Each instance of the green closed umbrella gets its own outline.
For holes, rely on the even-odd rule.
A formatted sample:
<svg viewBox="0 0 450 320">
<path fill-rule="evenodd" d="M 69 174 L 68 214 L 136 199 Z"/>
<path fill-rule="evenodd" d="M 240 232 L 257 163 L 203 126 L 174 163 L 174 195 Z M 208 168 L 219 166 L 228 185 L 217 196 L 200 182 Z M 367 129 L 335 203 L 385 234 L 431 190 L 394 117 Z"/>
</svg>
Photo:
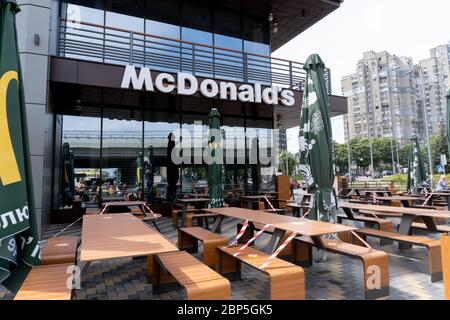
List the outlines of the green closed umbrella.
<svg viewBox="0 0 450 320">
<path fill-rule="evenodd" d="M 413 136 L 411 139 L 411 147 L 409 155 L 408 168 L 408 172 L 407 187 L 408 191 L 417 192 L 419 188 L 423 188 L 427 184 L 426 179 L 427 181 L 427 173 L 426 175 L 424 160 L 422 155 L 417 137 Z"/>
<path fill-rule="evenodd" d="M 74 163 L 73 154 L 68 143 L 64 143 L 62 150 L 62 171 L 61 192 L 61 196 L 62 206 L 71 206 L 73 203 L 75 191 L 74 178 L 75 180 L 74 167 Z"/>
<path fill-rule="evenodd" d="M 324 63 L 318 55 L 314 54 L 308 57 L 304 67 L 307 73 L 301 111 L 299 140 L 300 158 L 300 169 L 304 180 L 308 185 L 314 194 L 314 201 L 312 202 L 308 218 L 315 220 L 336 223 L 337 200 L 335 192 L 333 188 L 334 178 L 334 166 L 332 144 L 332 132 L 329 111 L 329 102 L 324 74 Z"/>
<path fill-rule="evenodd" d="M 32 266 L 40 265 L 40 252 L 35 205 L 34 201 L 31 166 L 23 85 L 23 80 L 18 52 L 17 35 L 15 24 L 15 16 L 20 10 L 14 0 L 0 0 L 0 156 L 0 283 L 14 293 L 17 292 Z"/>
<path fill-rule="evenodd" d="M 216 108 L 210 110 L 209 121 L 208 153 L 211 157 L 208 162 L 207 173 L 208 171 L 208 189 L 209 199 L 208 208 L 220 208 L 224 206 L 223 193 L 222 169 L 223 155 L 223 151 L 222 139 L 220 129 L 220 114 Z"/>
<path fill-rule="evenodd" d="M 447 144 L 449 152 L 449 158 L 450 156 L 450 90 L 449 90 L 446 97 L 447 98 L 447 102 L 446 119 L 446 132 Z"/>
</svg>

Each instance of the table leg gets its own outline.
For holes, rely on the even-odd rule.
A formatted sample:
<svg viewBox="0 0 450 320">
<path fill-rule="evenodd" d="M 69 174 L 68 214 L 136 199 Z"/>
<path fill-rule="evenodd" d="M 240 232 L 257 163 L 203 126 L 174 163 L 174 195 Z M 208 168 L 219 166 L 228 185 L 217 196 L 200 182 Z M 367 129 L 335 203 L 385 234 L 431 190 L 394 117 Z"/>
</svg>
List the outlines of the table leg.
<svg viewBox="0 0 450 320">
<path fill-rule="evenodd" d="M 427 231 L 435 233 L 439 232 L 438 231 L 436 224 L 432 217 L 422 217 L 422 219 L 426 225 L 427 227 Z"/>
<path fill-rule="evenodd" d="M 183 203 L 182 214 L 181 220 L 182 218 L 181 226 L 184 227 L 185 227 L 185 222 L 187 207 L 188 204 L 187 203 Z"/>
<path fill-rule="evenodd" d="M 401 220 L 399 228 L 399 233 L 402 234 L 407 235 L 411 234 L 411 226 L 415 215 L 411 215 L 403 214 Z M 400 242 L 398 245 L 399 250 L 408 249 L 412 247 L 412 245 Z"/>
<path fill-rule="evenodd" d="M 450 195 L 446 195 L 448 196 L 445 196 L 447 203 L 447 210 L 450 210 Z"/>
<path fill-rule="evenodd" d="M 267 253 L 271 254 L 274 253 L 277 248 L 281 245 L 281 241 L 287 231 L 279 229 L 276 228 L 273 233 L 268 246 L 267 249 Z"/>
<path fill-rule="evenodd" d="M 248 200 L 247 203 L 247 209 L 248 209 L 252 210 L 253 208 L 253 201 L 252 200 Z"/>
<path fill-rule="evenodd" d="M 409 202 L 408 200 L 401 200 L 401 203 L 403 207 L 410 207 Z"/>
<path fill-rule="evenodd" d="M 224 219 L 224 217 L 225 216 L 221 215 L 217 217 L 211 229 L 212 232 L 216 233 L 220 233 L 221 231 L 221 225 Z"/>
</svg>

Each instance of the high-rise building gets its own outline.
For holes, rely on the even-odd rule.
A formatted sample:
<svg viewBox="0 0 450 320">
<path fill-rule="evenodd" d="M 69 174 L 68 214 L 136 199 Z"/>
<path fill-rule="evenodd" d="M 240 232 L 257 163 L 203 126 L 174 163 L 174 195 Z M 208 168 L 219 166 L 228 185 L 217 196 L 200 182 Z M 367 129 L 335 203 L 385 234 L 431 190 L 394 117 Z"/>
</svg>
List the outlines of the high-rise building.
<svg viewBox="0 0 450 320">
<path fill-rule="evenodd" d="M 417 75 L 411 58 L 395 56 L 385 51 L 377 53 L 373 51 L 365 52 L 362 59 L 358 61 L 355 74 L 347 76 L 342 79 L 342 92 L 348 99 L 348 114 L 345 133 L 346 139 L 358 137 L 392 137 L 401 145 L 406 144 L 413 135 L 421 135 L 419 124 L 419 118 L 421 114 L 418 107 L 420 98 Z"/>
<path fill-rule="evenodd" d="M 431 136 L 442 132 L 445 128 L 446 98 L 446 94 L 450 86 L 450 41 L 449 44 L 440 45 L 430 50 L 430 58 L 420 61 L 420 66 L 421 74 L 424 84 L 425 104 L 427 112 L 429 135 Z"/>
</svg>

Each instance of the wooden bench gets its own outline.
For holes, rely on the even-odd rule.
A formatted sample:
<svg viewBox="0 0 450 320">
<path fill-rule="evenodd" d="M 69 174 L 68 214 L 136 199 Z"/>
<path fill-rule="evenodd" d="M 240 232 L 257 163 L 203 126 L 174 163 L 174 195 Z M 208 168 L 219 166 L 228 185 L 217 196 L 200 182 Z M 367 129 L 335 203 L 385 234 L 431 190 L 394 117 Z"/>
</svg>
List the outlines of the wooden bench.
<svg viewBox="0 0 450 320">
<path fill-rule="evenodd" d="M 188 300 L 220 300 L 231 299 L 231 287 L 229 281 L 194 257 L 184 251 L 159 254 L 153 256 L 153 269 L 152 276 L 153 294 L 159 294 L 172 289 L 172 284 L 179 284 L 184 288 Z"/>
<path fill-rule="evenodd" d="M 227 277 L 240 279 L 241 267 L 243 263 L 263 273 L 269 277 L 268 290 L 262 294 L 267 295 L 273 300 L 305 300 L 305 288 L 304 269 L 286 261 L 277 258 L 273 259 L 267 267 L 261 268 L 270 256 L 251 247 L 245 248 L 240 254 L 235 257 L 233 256 L 241 246 L 232 246 L 230 247 L 220 247 L 216 248 L 216 270 Z"/>
<path fill-rule="evenodd" d="M 341 254 L 361 260 L 363 264 L 364 284 L 365 295 L 366 299 L 375 299 L 387 296 L 389 295 L 389 266 L 387 253 L 358 245 L 348 243 L 337 239 L 321 238 L 324 246 L 324 250 L 339 254 Z M 297 252 L 299 251 L 298 247 L 307 247 L 307 250 L 300 250 L 303 252 L 312 252 L 311 248 L 316 245 L 315 244 L 310 237 L 296 237 L 293 242 L 293 252 Z M 312 263 L 312 256 L 309 257 L 311 265 Z M 379 279 L 376 278 L 378 271 Z"/>
<path fill-rule="evenodd" d="M 68 269 L 73 263 L 68 264 L 61 264 L 40 266 L 32 268 L 26 278 L 13 300 L 71 300 L 72 296 L 72 289 L 67 287 L 67 282 L 70 276 Z"/>
<path fill-rule="evenodd" d="M 442 255 L 443 269 L 444 291 L 444 296 L 446 300 L 450 300 L 450 236 L 448 235 L 442 235 L 441 238 L 441 249 Z"/>
<path fill-rule="evenodd" d="M 448 225 L 436 225 L 437 231 L 440 233 L 450 233 L 450 226 Z M 425 223 L 421 223 L 413 222 L 411 226 L 414 229 L 418 229 L 427 230 L 427 227 Z"/>
<path fill-rule="evenodd" d="M 364 239 L 368 236 L 379 238 L 386 238 L 397 242 L 410 244 L 418 246 L 426 247 L 428 251 L 429 270 L 432 282 L 434 282 L 442 280 L 442 264 L 440 243 L 439 240 L 436 240 L 425 237 L 405 235 L 393 232 L 382 231 L 378 230 L 365 228 L 362 228 L 355 231 L 357 233 Z"/>
<path fill-rule="evenodd" d="M 215 262 L 215 251 L 216 247 L 221 246 L 227 245 L 228 241 L 227 238 L 221 236 L 216 233 L 212 232 L 200 227 L 187 227 L 183 228 L 178 228 L 178 248 L 181 250 L 185 250 L 191 253 L 194 253 L 198 251 L 198 243 L 199 241 L 203 242 L 203 263 L 209 267 L 213 267 Z"/>
<path fill-rule="evenodd" d="M 43 249 L 41 255 L 41 265 L 66 264 L 76 264 L 77 256 L 77 251 L 79 243 L 79 238 L 71 236 L 60 236 L 49 240 Z"/>
<path fill-rule="evenodd" d="M 180 218 L 181 218 L 182 214 L 183 211 L 179 209 L 176 209 L 172 210 L 172 223 L 175 228 L 178 227 Z M 186 210 L 186 215 L 193 212 L 197 213 L 204 212 L 204 210 L 191 208 Z"/>
<path fill-rule="evenodd" d="M 370 217 L 360 214 L 353 214 L 353 220 L 344 215 L 337 215 L 337 223 L 342 223 L 342 220 L 347 220 L 354 221 L 363 222 L 365 227 L 369 227 L 384 231 L 393 231 L 393 225 L 391 220 L 383 218 Z M 388 239 L 380 239 L 380 245 L 385 245 L 392 244 L 392 241 Z M 378 213 L 377 216 L 381 216 Z"/>
</svg>

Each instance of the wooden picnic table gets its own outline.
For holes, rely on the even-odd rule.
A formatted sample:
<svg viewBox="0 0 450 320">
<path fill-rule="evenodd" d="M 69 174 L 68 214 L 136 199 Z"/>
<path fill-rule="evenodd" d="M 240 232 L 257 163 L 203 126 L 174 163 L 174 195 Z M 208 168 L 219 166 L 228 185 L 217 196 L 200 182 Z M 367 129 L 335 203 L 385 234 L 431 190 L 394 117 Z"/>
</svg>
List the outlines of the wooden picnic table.
<svg viewBox="0 0 450 320">
<path fill-rule="evenodd" d="M 396 213 L 401 214 L 401 220 L 398 233 L 407 235 L 411 234 L 412 224 L 415 217 L 421 217 L 425 224 L 428 232 L 438 232 L 438 229 L 433 218 L 442 218 L 446 219 L 450 218 L 450 211 L 429 209 L 413 208 L 378 205 L 351 203 L 340 201 L 338 206 L 342 209 L 349 219 L 353 220 L 355 211 L 363 210 L 378 213 Z"/>
<path fill-rule="evenodd" d="M 242 208 L 230 207 L 226 208 L 208 208 L 207 211 L 220 215 L 211 230 L 217 232 L 221 227 L 224 217 L 229 217 L 238 219 L 247 220 L 252 224 L 257 223 L 265 225 L 268 224 L 275 228 L 274 229 L 271 239 L 267 248 L 266 249 L 269 254 L 273 253 L 279 246 L 283 237 L 284 237 L 287 232 L 296 232 L 300 235 L 309 236 L 319 248 L 324 248 L 324 246 L 320 236 L 341 232 L 356 230 L 356 228 L 340 224 L 334 224 L 312 220 L 281 215 L 276 215 L 261 211 Z"/>
<path fill-rule="evenodd" d="M 187 196 L 193 198 L 206 198 L 210 196 L 206 193 L 189 193 L 187 194 L 183 194 L 183 196 Z"/>
<path fill-rule="evenodd" d="M 137 212 L 132 210 L 133 211 L 129 212 L 136 216 L 140 219 L 144 221 L 150 221 L 158 231 L 160 231 L 156 223 L 162 216 L 161 214 L 153 212 L 145 201 L 120 201 L 116 202 L 110 202 L 103 204 L 100 210 L 100 214 L 105 214 L 110 213 L 110 209 L 116 207 L 136 207 L 141 211 Z M 122 212 L 125 213 L 127 212 Z"/>
<path fill-rule="evenodd" d="M 152 229 L 139 219 L 128 213 L 121 213 L 117 214 L 91 215 L 83 216 L 81 251 L 80 262 L 89 262 L 101 260 L 120 258 L 146 256 L 166 252 L 177 251 L 178 249 L 174 244 L 164 237 L 158 232 Z"/>
<path fill-rule="evenodd" d="M 260 194 L 258 195 L 254 195 L 240 196 L 241 200 L 247 201 L 247 207 L 248 209 L 252 209 L 253 207 L 253 203 L 257 202 L 258 203 L 262 200 L 273 200 L 277 197 L 265 194 Z"/>
<path fill-rule="evenodd" d="M 421 201 L 420 205 L 421 204 L 427 199 L 425 197 L 409 196 L 379 196 L 375 197 L 376 200 L 380 200 L 389 204 L 393 201 L 400 201 L 403 207 L 411 207 L 410 202 L 416 202 Z"/>
<path fill-rule="evenodd" d="M 105 202 L 111 202 L 126 201 L 126 197 L 123 195 L 121 196 L 102 196 L 101 199 L 102 203 Z"/>
<path fill-rule="evenodd" d="M 189 199 L 179 199 L 176 201 L 182 205 L 182 224 L 183 228 L 185 226 L 186 216 L 187 209 L 188 205 L 192 204 L 197 208 L 204 207 L 202 208 L 206 207 L 209 202 L 209 198 L 193 198 Z"/>
</svg>

